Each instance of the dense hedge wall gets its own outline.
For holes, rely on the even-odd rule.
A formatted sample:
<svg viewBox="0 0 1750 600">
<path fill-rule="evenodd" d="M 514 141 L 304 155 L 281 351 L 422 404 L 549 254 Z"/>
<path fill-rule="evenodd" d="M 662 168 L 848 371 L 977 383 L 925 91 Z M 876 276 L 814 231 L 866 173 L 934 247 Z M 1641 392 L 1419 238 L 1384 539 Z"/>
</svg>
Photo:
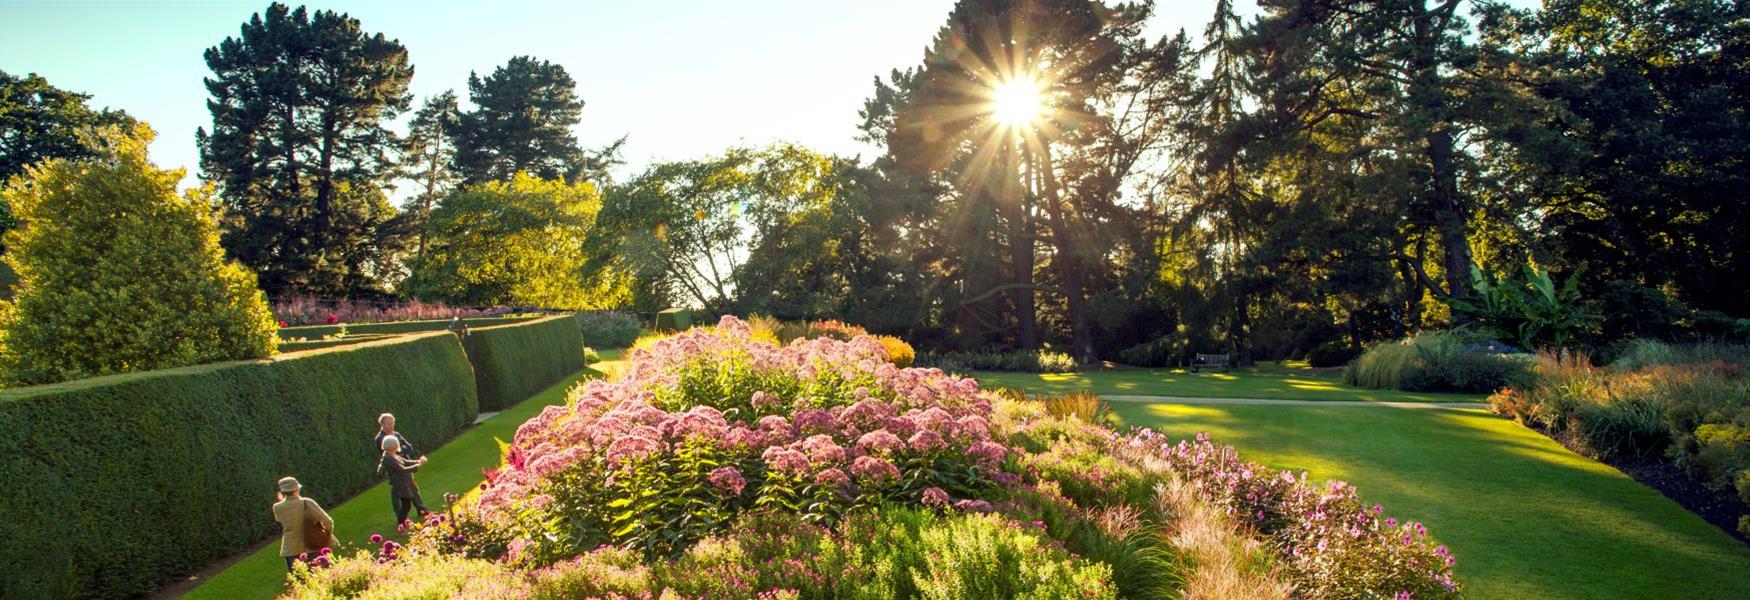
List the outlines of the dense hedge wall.
<svg viewBox="0 0 1750 600">
<path fill-rule="evenodd" d="M 584 368 L 582 335 L 572 315 L 559 315 L 524 323 L 474 329 L 463 340 L 468 359 L 473 365 L 481 410 L 498 410 L 516 403 Z"/>
<path fill-rule="evenodd" d="M 345 324 L 348 335 L 379 334 L 399 334 L 446 330 L 452 321 L 450 319 L 437 320 L 405 321 L 375 323 Z M 279 335 L 282 340 L 301 338 L 316 340 L 339 331 L 341 325 L 309 325 L 311 326 L 288 327 L 279 329 Z M 523 322 L 540 318 L 539 314 L 518 316 L 463 319 L 470 329 L 488 327 Z"/>
<path fill-rule="evenodd" d="M 435 448 L 472 421 L 479 409 L 467 359 L 453 334 L 429 333 L 349 346 L 285 354 L 270 359 L 230 362 L 103 377 L 0 391 L 0 547 L 0 598 L 114 598 L 148 594 L 170 577 L 191 572 L 278 531 L 270 512 L 277 477 L 298 476 L 310 497 L 331 504 L 376 483 L 371 440 L 379 412 L 396 412 L 400 428 L 423 447 Z"/>
</svg>

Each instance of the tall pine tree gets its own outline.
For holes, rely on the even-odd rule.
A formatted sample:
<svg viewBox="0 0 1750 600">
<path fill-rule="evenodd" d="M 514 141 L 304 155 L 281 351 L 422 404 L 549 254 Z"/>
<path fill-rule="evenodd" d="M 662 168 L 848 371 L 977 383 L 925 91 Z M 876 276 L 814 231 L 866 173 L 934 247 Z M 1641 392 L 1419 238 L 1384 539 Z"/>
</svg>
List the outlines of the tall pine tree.
<svg viewBox="0 0 1750 600">
<path fill-rule="evenodd" d="M 406 88 L 414 72 L 405 49 L 397 41 L 365 33 L 356 19 L 330 11 L 310 12 L 276 3 L 243 25 L 239 34 L 206 51 L 205 58 L 214 75 L 206 80 L 213 128 L 197 132 L 205 178 L 218 184 L 225 211 L 223 240 L 228 253 L 259 272 L 262 288 L 270 294 L 358 295 L 384 292 L 399 270 L 394 259 L 412 230 L 372 192 L 393 177 L 396 138 L 385 126 L 412 102 Z"/>
<path fill-rule="evenodd" d="M 464 184 L 470 186 L 489 181 L 508 181 L 517 172 L 526 172 L 542 179 L 579 180 L 586 168 L 586 157 L 570 130 L 580 121 L 583 102 L 577 97 L 575 82 L 560 65 L 526 56 L 517 56 L 484 78 L 472 73 L 469 79 L 469 98 L 476 108 L 461 115 L 455 131 L 454 169 Z"/>
</svg>

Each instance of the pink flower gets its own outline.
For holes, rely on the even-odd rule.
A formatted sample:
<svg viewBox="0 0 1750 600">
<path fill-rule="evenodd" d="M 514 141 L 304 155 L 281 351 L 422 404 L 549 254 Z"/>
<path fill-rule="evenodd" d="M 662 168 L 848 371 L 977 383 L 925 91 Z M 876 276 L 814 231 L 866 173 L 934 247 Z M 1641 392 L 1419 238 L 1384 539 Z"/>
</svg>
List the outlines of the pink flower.
<svg viewBox="0 0 1750 600">
<path fill-rule="evenodd" d="M 707 479 L 713 486 L 731 496 L 737 496 L 741 494 L 746 485 L 746 480 L 738 469 L 731 467 L 721 467 L 710 472 Z"/>
<path fill-rule="evenodd" d="M 870 453 L 890 453 L 904 447 L 904 442 L 893 434 L 884 430 L 875 430 L 861 436 L 856 444 L 857 449 Z"/>
<path fill-rule="evenodd" d="M 953 506 L 958 510 L 983 513 L 991 511 L 993 507 L 989 502 L 982 500 L 967 499 L 956 502 Z"/>
<path fill-rule="evenodd" d="M 959 419 L 954 429 L 957 437 L 966 442 L 982 442 L 989 440 L 989 422 L 981 416 L 969 415 Z"/>
<path fill-rule="evenodd" d="M 800 452 L 780 447 L 774 446 L 766 449 L 762 454 L 762 458 L 771 470 L 779 473 L 795 475 L 805 472 L 808 466 L 808 461 L 805 455 Z"/>
<path fill-rule="evenodd" d="M 383 537 L 379 534 L 372 534 L 369 539 L 371 543 L 375 544 L 379 544 L 383 542 Z"/>
<path fill-rule="evenodd" d="M 803 409 L 795 412 L 793 419 L 794 425 L 803 434 L 831 433 L 837 429 L 837 422 L 828 411 L 817 409 Z"/>
<path fill-rule="evenodd" d="M 872 483 L 878 483 L 896 480 L 900 477 L 900 472 L 890 461 L 870 456 L 861 456 L 853 461 L 852 470 L 859 480 Z"/>
<path fill-rule="evenodd" d="M 843 486 L 849 482 L 849 476 L 841 470 L 837 468 L 829 468 L 817 473 L 814 480 L 817 484 L 835 487 Z"/>
<path fill-rule="evenodd" d="M 765 391 L 757 391 L 752 395 L 751 404 L 754 409 L 760 411 L 772 410 L 781 406 L 781 401 L 777 396 Z"/>
<path fill-rule="evenodd" d="M 811 463 L 818 464 L 824 464 L 842 462 L 845 458 L 845 450 L 836 444 L 830 436 L 821 434 L 810 436 L 801 443 L 802 450 L 808 455 Z"/>
<path fill-rule="evenodd" d="M 939 508 L 948 506 L 950 499 L 947 493 L 939 487 L 931 487 L 924 489 L 921 495 L 921 502 L 926 506 L 935 507 Z"/>
<path fill-rule="evenodd" d="M 621 437 L 613 442 L 607 452 L 607 457 L 610 463 L 617 465 L 644 458 L 662 451 L 663 447 L 662 442 L 643 435 L 639 435 L 635 432 Z"/>
<path fill-rule="evenodd" d="M 994 469 L 1000 466 L 1007 454 L 1007 449 L 1003 446 L 994 442 L 982 441 L 974 444 L 967 448 L 967 456 L 974 458 L 983 468 Z"/>
<path fill-rule="evenodd" d="M 913 434 L 907 444 L 914 450 L 921 453 L 931 453 L 946 447 L 945 441 L 940 434 L 930 430 L 922 430 Z"/>
</svg>

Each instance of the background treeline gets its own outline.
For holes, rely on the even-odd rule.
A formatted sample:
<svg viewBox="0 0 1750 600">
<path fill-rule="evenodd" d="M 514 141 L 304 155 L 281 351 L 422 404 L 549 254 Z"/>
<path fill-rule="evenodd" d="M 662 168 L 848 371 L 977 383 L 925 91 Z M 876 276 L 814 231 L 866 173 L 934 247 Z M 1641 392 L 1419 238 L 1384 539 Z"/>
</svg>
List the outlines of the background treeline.
<svg viewBox="0 0 1750 600">
<path fill-rule="evenodd" d="M 574 138 L 584 105 L 563 66 L 524 56 L 467 80 L 466 96 L 448 92 L 415 102 L 407 90 L 415 68 L 401 44 L 343 14 L 272 5 L 208 51 L 211 126 L 198 132 L 204 180 L 215 186 L 225 252 L 256 272 L 269 297 L 413 298 L 462 304 L 654 310 L 676 305 L 789 319 L 842 319 L 940 351 L 1057 347 L 1079 358 L 1171 365 L 1196 352 L 1230 351 L 1246 359 L 1352 354 L 1367 342 L 1469 324 L 1517 345 L 1610 347 L 1621 338 L 1743 338 L 1749 313 L 1750 157 L 1750 10 L 1738 1 L 1555 0 L 1536 10 L 1460 0 L 1264 0 L 1244 15 L 1222 0 L 1201 32 L 1144 36 L 1152 6 L 1065 0 L 961 0 L 918 62 L 879 78 L 858 115 L 874 156 L 836 158 L 786 143 L 652 165 L 615 180 L 620 144 L 587 150 Z M 37 158 L 78 154 L 77 129 L 127 117 L 31 78 L 5 77 L 6 139 L 38 131 L 46 141 L 6 145 L 0 163 L 12 175 Z M 1006 123 L 991 111 L 992 91 L 1019 81 L 1039 90 L 1040 119 Z M 405 132 L 391 125 L 411 110 Z"/>
</svg>

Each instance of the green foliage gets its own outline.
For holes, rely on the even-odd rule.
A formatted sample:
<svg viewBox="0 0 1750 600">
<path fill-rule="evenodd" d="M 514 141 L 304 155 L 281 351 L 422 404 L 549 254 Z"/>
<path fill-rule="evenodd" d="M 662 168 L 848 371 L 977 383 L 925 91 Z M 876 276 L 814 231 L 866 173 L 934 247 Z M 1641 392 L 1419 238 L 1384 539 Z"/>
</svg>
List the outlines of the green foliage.
<svg viewBox="0 0 1750 600">
<path fill-rule="evenodd" d="M 494 181 L 507 181 L 520 173 L 547 180 L 582 181 L 586 158 L 571 130 L 580 120 L 583 103 L 576 95 L 576 83 L 562 66 L 529 56 L 516 56 L 484 78 L 470 72 L 468 87 L 473 110 L 461 113 L 453 131 L 455 149 L 453 169 L 467 187 Z"/>
<path fill-rule="evenodd" d="M 1331 340 L 1317 346 L 1306 355 L 1306 359 L 1311 367 L 1322 368 L 1345 366 L 1361 354 L 1350 343 L 1344 340 Z"/>
<path fill-rule="evenodd" d="M 1488 334 L 1528 349 L 1561 349 L 1573 347 L 1582 335 L 1588 331 L 1598 318 L 1583 302 L 1578 284 L 1583 269 L 1574 273 L 1558 288 L 1545 269 L 1535 264 L 1523 265 L 1521 279 L 1499 279 L 1472 264 L 1471 276 L 1475 294 L 1469 298 L 1448 298 L 1447 302 L 1454 311 L 1477 319 Z"/>
<path fill-rule="evenodd" d="M 1527 381 L 1531 373 L 1530 363 L 1522 357 L 1495 354 L 1465 345 L 1454 335 L 1442 332 L 1429 332 L 1399 341 L 1381 342 L 1369 348 L 1351 363 L 1344 373 L 1345 383 L 1362 387 L 1414 391 L 1465 392 L 1490 392 Z"/>
<path fill-rule="evenodd" d="M 0 187 L 13 177 L 24 174 L 28 166 L 50 158 L 80 159 L 101 157 L 106 151 L 101 146 L 102 138 L 90 135 L 91 131 L 105 127 L 131 130 L 137 122 L 121 110 L 93 110 L 86 105 L 90 95 L 58 89 L 36 74 L 18 77 L 0 70 L 0 138 L 6 142 L 0 146 Z M 17 224 L 17 218 L 5 202 L 0 202 L 0 254 L 5 251 L 4 233 Z M 4 267 L 0 267 L 0 298 L 10 297 L 5 293 L 10 287 Z"/>
<path fill-rule="evenodd" d="M 592 347 L 609 349 L 630 347 L 638 338 L 642 330 L 642 325 L 636 317 L 627 313 L 603 311 L 583 311 L 575 314 L 585 344 Z"/>
<path fill-rule="evenodd" d="M 251 273 L 223 257 L 211 211 L 209 190 L 200 187 L 179 196 L 175 190 L 184 173 L 157 169 L 148 162 L 145 149 L 153 134 L 141 125 L 132 131 L 109 130 L 104 134 L 111 153 L 100 159 L 51 159 L 5 188 L 4 200 L 22 220 L 22 226 L 6 234 L 10 250 L 3 261 L 20 276 L 18 298 L 0 304 L 0 382 L 13 385 L 56 382 L 90 376 L 267 356 L 275 349 L 274 321 Z"/>
<path fill-rule="evenodd" d="M 661 332 L 672 332 L 684 330 L 692 327 L 692 311 L 682 308 L 670 308 L 658 312 L 655 317 L 655 328 Z"/>
<path fill-rule="evenodd" d="M 385 411 L 396 413 L 407 436 L 433 448 L 473 421 L 477 411 L 472 375 L 461 348 L 449 334 L 426 334 L 261 360 L 221 363 L 102 377 L 0 392 L 0 480 L 7 481 L 0 510 L 0 598 L 116 598 L 146 595 L 173 576 L 189 573 L 280 530 L 265 512 L 274 500 L 273 481 L 288 474 L 299 478 L 308 494 L 327 505 L 377 483 L 368 441 L 376 428 L 375 417 Z"/>
<path fill-rule="evenodd" d="M 1079 370 L 1080 366 L 1069 354 L 1047 350 L 1031 351 L 939 352 L 925 352 L 918 355 L 915 362 L 918 366 L 939 368 L 951 372 L 988 371 L 1016 371 L 1038 373 L 1067 373 Z"/>
<path fill-rule="evenodd" d="M 497 410 L 509 406 L 582 369 L 584 344 L 573 316 L 559 315 L 522 323 L 472 329 L 462 341 L 469 361 L 473 366 L 480 407 L 484 410 Z"/>
<path fill-rule="evenodd" d="M 279 328 L 280 339 L 292 339 L 296 338 L 317 339 L 331 336 L 343 330 L 353 335 L 380 334 L 397 334 L 448 330 L 454 321 L 450 319 L 435 319 L 416 321 L 398 321 L 352 324 L 344 323 L 332 325 L 314 325 Z M 540 318 L 540 315 L 516 315 L 514 316 L 478 318 L 464 318 L 460 320 L 471 329 L 518 323 Z"/>
<path fill-rule="evenodd" d="M 396 258 L 413 235 L 412 221 L 399 215 L 380 190 L 394 175 L 395 136 L 386 126 L 412 102 L 406 88 L 414 73 L 405 48 L 398 41 L 364 31 L 358 21 L 345 14 L 275 3 L 243 25 L 239 33 L 205 52 L 212 128 L 197 131 L 203 177 L 218 185 L 223 212 L 225 250 L 259 274 L 263 290 L 276 298 L 293 292 L 332 296 L 387 293 L 400 271 Z"/>
<path fill-rule="evenodd" d="M 630 299 L 619 276 L 612 271 L 583 272 L 583 242 L 589 238 L 602 201 L 593 184 L 540 179 L 526 173 L 516 173 L 506 181 L 491 181 L 465 188 L 444 198 L 431 213 L 427 251 L 406 286 L 414 296 L 466 304 L 528 306 L 551 309 L 598 309 L 620 306 Z"/>
<path fill-rule="evenodd" d="M 1630 371 L 1660 365 L 1695 364 L 1716 361 L 1739 365 L 1750 369 L 1750 345 L 1706 342 L 1691 344 L 1673 344 L 1647 339 L 1635 339 L 1630 342 L 1625 350 L 1610 366 L 1618 371 Z"/>
<path fill-rule="evenodd" d="M 429 219 L 432 208 L 460 182 L 451 165 L 455 144 L 453 135 L 459 122 L 460 114 L 455 93 L 449 89 L 439 94 L 427 98 L 410 121 L 408 134 L 401 140 L 399 151 L 404 170 L 402 177 L 412 181 L 420 189 L 409 206 L 411 225 L 419 232 L 412 267 L 416 270 L 423 259 L 429 234 Z"/>
</svg>

